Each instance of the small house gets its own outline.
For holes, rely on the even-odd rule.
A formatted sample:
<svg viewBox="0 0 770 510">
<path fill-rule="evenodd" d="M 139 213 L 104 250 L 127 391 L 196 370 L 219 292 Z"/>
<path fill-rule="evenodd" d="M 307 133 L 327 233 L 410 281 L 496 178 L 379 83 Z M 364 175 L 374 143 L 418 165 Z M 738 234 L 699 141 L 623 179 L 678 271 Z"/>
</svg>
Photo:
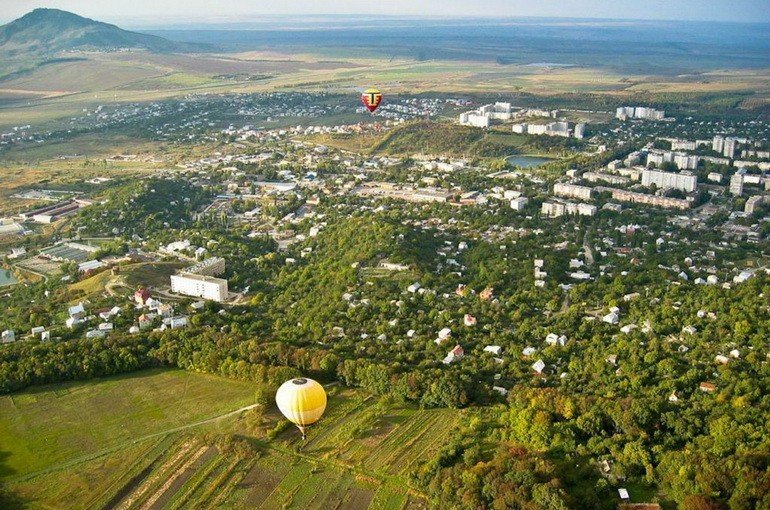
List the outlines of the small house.
<svg viewBox="0 0 770 510">
<path fill-rule="evenodd" d="M 144 306 L 151 297 L 151 294 L 149 290 L 145 288 L 139 288 L 134 294 L 134 300 L 139 306 Z"/>
<path fill-rule="evenodd" d="M 0 343 L 11 343 L 15 341 L 15 335 L 14 331 L 10 330 L 6 330 L 4 331 L 3 331 L 0 337 Z"/>
</svg>

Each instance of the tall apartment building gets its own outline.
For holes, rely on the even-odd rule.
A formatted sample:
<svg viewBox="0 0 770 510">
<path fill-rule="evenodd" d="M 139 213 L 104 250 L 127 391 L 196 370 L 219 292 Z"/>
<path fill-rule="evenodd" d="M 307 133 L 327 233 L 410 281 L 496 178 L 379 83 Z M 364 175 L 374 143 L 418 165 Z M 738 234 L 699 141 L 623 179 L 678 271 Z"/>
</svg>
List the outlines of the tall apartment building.
<svg viewBox="0 0 770 510">
<path fill-rule="evenodd" d="M 732 138 L 726 138 L 724 141 L 723 156 L 733 159 L 735 157 L 736 145 L 736 140 Z"/>
<path fill-rule="evenodd" d="M 744 172 L 739 171 L 732 175 L 730 181 L 729 190 L 733 195 L 738 196 L 742 195 L 743 191 L 744 179 Z"/>
<path fill-rule="evenodd" d="M 690 155 L 682 153 L 674 154 L 673 161 L 677 168 L 681 170 L 694 170 L 698 168 L 699 162 L 699 157 L 695 155 Z"/>
<path fill-rule="evenodd" d="M 713 137 L 712 144 L 712 150 L 719 153 L 722 153 L 724 149 L 724 142 L 725 140 L 723 136 L 717 135 Z"/>
<path fill-rule="evenodd" d="M 690 193 L 695 191 L 697 187 L 697 176 L 689 172 L 675 173 L 651 169 L 645 169 L 642 173 L 642 185 L 649 186 L 653 184 L 662 189 L 679 189 L 685 192 Z"/>
</svg>

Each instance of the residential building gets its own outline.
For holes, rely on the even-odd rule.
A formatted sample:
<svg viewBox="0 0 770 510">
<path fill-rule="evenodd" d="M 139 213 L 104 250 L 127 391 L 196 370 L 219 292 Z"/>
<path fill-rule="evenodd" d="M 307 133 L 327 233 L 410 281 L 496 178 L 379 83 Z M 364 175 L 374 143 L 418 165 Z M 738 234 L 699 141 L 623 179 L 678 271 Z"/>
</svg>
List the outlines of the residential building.
<svg viewBox="0 0 770 510">
<path fill-rule="evenodd" d="M 582 178 L 590 182 L 594 182 L 601 181 L 606 182 L 610 184 L 617 185 L 625 185 L 630 183 L 630 179 L 622 176 L 610 174 L 594 172 L 588 172 L 582 173 Z"/>
<path fill-rule="evenodd" d="M 740 170 L 732 175 L 730 181 L 729 190 L 733 195 L 738 196 L 743 195 L 744 176 L 745 172 Z"/>
<path fill-rule="evenodd" d="M 172 292 L 194 297 L 198 297 L 218 302 L 224 302 L 229 296 L 227 280 L 201 275 L 185 273 L 180 274 L 171 276 L 171 288 Z"/>
<path fill-rule="evenodd" d="M 565 183 L 556 183 L 554 186 L 554 195 L 558 196 L 576 198 L 586 200 L 590 200 L 593 192 L 592 188 L 588 187 Z"/>
<path fill-rule="evenodd" d="M 697 187 L 697 177 L 695 174 L 688 172 L 675 173 L 652 169 L 646 169 L 642 171 L 642 185 L 647 186 L 655 185 L 659 188 L 664 189 L 678 189 L 688 193 L 694 192 Z"/>
<path fill-rule="evenodd" d="M 600 192 L 607 191 L 611 191 L 613 200 L 651 205 L 667 208 L 687 210 L 691 206 L 691 202 L 687 200 L 665 197 L 612 188 L 603 188 L 601 187 L 596 190 Z"/>
<path fill-rule="evenodd" d="M 528 203 L 528 199 L 525 197 L 519 197 L 510 201 L 510 206 L 513 210 L 518 211 L 522 211 Z"/>
</svg>

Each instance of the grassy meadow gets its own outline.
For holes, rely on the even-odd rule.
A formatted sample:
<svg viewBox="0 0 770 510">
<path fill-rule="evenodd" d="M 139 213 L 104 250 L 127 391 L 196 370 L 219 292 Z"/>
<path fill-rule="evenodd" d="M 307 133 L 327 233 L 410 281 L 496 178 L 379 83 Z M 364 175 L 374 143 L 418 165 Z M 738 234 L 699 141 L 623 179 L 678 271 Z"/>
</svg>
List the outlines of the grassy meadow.
<svg viewBox="0 0 770 510">
<path fill-rule="evenodd" d="M 273 405 L 205 421 L 253 403 L 256 388 L 252 384 L 175 370 L 151 370 L 127 376 L 41 387 L 0 398 L 0 479 L 11 496 L 11 507 L 38 509 L 93 508 L 137 509 L 220 508 L 391 510 L 427 508 L 425 496 L 408 487 L 407 476 L 420 460 L 432 457 L 462 421 L 465 412 L 445 409 L 428 410 L 382 401 L 359 392 L 334 386 L 327 388 L 330 397 L 326 415 L 310 432 L 304 445 L 294 427 L 275 427 L 283 421 Z"/>
<path fill-rule="evenodd" d="M 17 479 L 48 470 L 54 470 L 75 461 L 97 455 L 105 451 L 130 446 L 137 439 L 219 415 L 254 403 L 255 389 L 251 384 L 177 370 L 159 370 L 98 380 L 39 387 L 13 394 L 0 397 L 0 449 L 4 457 L 0 473 L 3 478 Z"/>
</svg>

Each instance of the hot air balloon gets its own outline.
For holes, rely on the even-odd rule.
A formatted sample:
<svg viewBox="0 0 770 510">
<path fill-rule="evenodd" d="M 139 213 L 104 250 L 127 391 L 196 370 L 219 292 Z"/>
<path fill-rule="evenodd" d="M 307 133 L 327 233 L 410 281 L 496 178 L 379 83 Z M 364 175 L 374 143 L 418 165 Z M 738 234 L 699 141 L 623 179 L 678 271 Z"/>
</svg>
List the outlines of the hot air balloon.
<svg viewBox="0 0 770 510">
<path fill-rule="evenodd" d="M 361 98 L 362 102 L 370 112 L 374 113 L 381 103 L 383 98 L 382 93 L 378 90 L 374 88 L 370 88 L 363 92 Z"/>
<path fill-rule="evenodd" d="M 304 441 L 306 438 L 306 428 L 319 420 L 325 411 L 327 398 L 324 388 L 316 381 L 306 378 L 296 378 L 285 382 L 279 388 L 276 394 L 276 402 L 280 411 L 286 418 L 297 426 L 301 432 Z"/>
</svg>

